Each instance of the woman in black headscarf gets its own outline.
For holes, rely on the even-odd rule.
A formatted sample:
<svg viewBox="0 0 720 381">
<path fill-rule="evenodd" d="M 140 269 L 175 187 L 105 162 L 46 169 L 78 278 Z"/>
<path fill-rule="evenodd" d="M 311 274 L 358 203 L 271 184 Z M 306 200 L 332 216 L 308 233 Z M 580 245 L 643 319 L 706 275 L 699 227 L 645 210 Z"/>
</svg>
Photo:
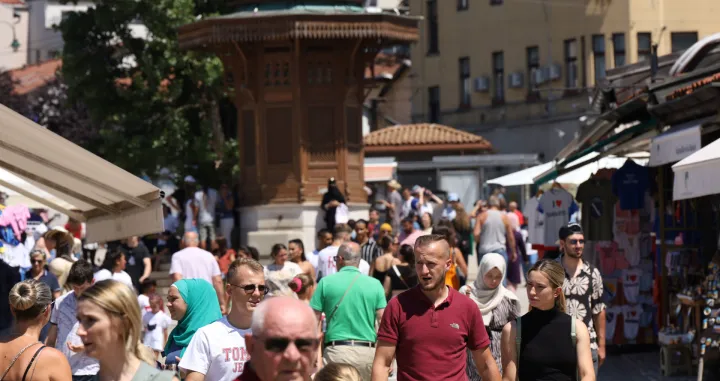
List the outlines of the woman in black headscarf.
<svg viewBox="0 0 720 381">
<path fill-rule="evenodd" d="M 328 181 L 328 190 L 323 196 L 321 207 L 326 213 L 325 218 L 326 226 L 328 230 L 333 231 L 336 224 L 335 215 L 337 207 L 346 202 L 344 197 L 338 188 L 334 177 L 331 177 Z"/>
</svg>

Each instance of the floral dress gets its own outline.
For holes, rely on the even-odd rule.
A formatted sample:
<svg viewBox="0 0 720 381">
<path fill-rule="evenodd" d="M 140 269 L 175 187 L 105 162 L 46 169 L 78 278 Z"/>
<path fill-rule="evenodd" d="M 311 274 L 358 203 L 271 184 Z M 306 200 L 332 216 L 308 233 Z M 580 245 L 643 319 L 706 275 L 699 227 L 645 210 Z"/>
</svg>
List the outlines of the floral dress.
<svg viewBox="0 0 720 381">
<path fill-rule="evenodd" d="M 520 312 L 520 308 L 517 300 L 512 300 L 506 296 L 492 312 L 492 318 L 489 325 L 485 326 L 487 327 L 490 339 L 490 350 L 500 372 L 502 375 L 501 346 L 501 336 L 503 327 L 509 322 L 516 319 Z M 478 372 L 470 350 L 467 350 L 466 371 L 469 381 L 480 381 L 481 377 Z"/>
</svg>

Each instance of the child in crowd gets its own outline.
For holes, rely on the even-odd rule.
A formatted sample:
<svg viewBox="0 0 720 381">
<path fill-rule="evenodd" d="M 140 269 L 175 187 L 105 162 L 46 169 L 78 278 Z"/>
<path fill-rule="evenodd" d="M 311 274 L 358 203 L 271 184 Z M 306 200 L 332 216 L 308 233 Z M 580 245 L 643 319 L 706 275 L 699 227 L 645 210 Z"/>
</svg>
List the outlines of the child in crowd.
<svg viewBox="0 0 720 381">
<path fill-rule="evenodd" d="M 163 298 L 157 294 L 151 294 L 149 298 L 151 310 L 143 316 L 143 326 L 144 334 L 143 343 L 154 351 L 157 359 L 163 350 L 168 337 L 168 329 L 173 320 L 163 311 Z"/>
<path fill-rule="evenodd" d="M 151 306 L 149 296 L 156 293 L 157 284 L 155 280 L 151 279 L 145 279 L 140 286 L 140 293 L 137 298 L 140 307 L 141 315 L 144 317 L 146 313 L 151 311 Z"/>
</svg>

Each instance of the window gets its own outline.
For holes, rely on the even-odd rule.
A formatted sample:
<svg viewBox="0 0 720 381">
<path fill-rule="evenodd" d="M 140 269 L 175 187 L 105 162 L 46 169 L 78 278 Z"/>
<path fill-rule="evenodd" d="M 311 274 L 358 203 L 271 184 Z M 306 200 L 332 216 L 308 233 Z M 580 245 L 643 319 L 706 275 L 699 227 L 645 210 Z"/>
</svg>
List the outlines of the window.
<svg viewBox="0 0 720 381">
<path fill-rule="evenodd" d="M 470 66 L 470 61 L 468 57 L 464 57 L 459 59 L 459 85 L 460 91 L 459 104 L 459 108 L 469 108 L 471 103 L 471 89 Z"/>
<path fill-rule="evenodd" d="M 427 3 L 428 31 L 428 54 L 436 54 L 439 52 L 438 39 L 438 15 L 437 0 L 428 0 Z"/>
<path fill-rule="evenodd" d="M 605 56 L 605 44 L 604 35 L 593 35 L 592 38 L 593 53 L 594 67 L 594 80 L 597 85 L 601 80 L 605 78 L 606 67 Z"/>
<path fill-rule="evenodd" d="M 428 87 L 428 94 L 429 100 L 428 102 L 429 120 L 430 123 L 440 123 L 440 89 L 438 86 Z"/>
<path fill-rule="evenodd" d="M 645 61 L 650 62 L 652 54 L 652 50 L 651 33 L 647 32 L 642 32 L 637 34 L 638 56 L 638 62 L 643 62 Z"/>
<path fill-rule="evenodd" d="M 490 5 L 492 6 L 501 5 L 503 4 L 503 0 L 490 0 Z"/>
<path fill-rule="evenodd" d="M 566 72 L 566 79 L 565 84 L 567 88 L 579 88 L 578 77 L 578 65 L 577 61 L 578 57 L 577 46 L 577 39 L 571 39 L 564 42 L 564 49 Z"/>
<path fill-rule="evenodd" d="M 613 47 L 614 66 L 615 68 L 623 66 L 626 64 L 626 60 L 625 37 L 624 33 L 617 33 L 612 35 Z"/>
<path fill-rule="evenodd" d="M 469 9 L 469 0 L 457 0 L 457 10 L 460 11 L 464 11 Z"/>
<path fill-rule="evenodd" d="M 528 94 L 533 95 L 537 95 L 538 93 L 536 79 L 536 74 L 540 68 L 540 62 L 539 49 L 537 46 L 533 46 L 526 49 L 527 62 L 528 88 Z"/>
<path fill-rule="evenodd" d="M 503 52 L 495 52 L 492 54 L 493 74 L 493 100 L 496 102 L 504 102 L 504 56 Z"/>
<path fill-rule="evenodd" d="M 366 5 L 366 7 L 377 7 L 377 0 L 367 0 Z"/>
<path fill-rule="evenodd" d="M 672 32 L 671 35 L 671 46 L 672 52 L 676 52 L 685 50 L 689 48 L 698 41 L 698 32 Z"/>
</svg>

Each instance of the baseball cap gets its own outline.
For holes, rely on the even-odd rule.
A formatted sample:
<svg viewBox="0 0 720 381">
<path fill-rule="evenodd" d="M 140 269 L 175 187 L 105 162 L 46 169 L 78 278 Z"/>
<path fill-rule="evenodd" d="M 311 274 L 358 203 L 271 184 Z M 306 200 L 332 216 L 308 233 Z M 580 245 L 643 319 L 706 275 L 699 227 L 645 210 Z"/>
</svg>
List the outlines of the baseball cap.
<svg viewBox="0 0 720 381">
<path fill-rule="evenodd" d="M 460 201 L 459 197 L 457 193 L 449 193 L 447 197 L 447 201 L 450 202 L 458 202 Z"/>
<path fill-rule="evenodd" d="M 419 193 L 421 189 L 422 188 L 418 185 L 414 185 L 412 188 L 412 193 L 415 194 Z"/>
<path fill-rule="evenodd" d="M 392 232 L 392 226 L 388 223 L 384 223 L 380 226 L 380 230 L 383 231 Z"/>
<path fill-rule="evenodd" d="M 569 225 L 561 227 L 559 231 L 559 239 L 564 241 L 566 238 L 574 234 L 584 234 L 581 226 L 575 223 L 574 223 L 569 224 Z"/>
<path fill-rule="evenodd" d="M 196 183 L 196 181 L 193 176 L 189 175 L 188 175 L 184 178 L 184 182 L 189 183 Z"/>
</svg>

